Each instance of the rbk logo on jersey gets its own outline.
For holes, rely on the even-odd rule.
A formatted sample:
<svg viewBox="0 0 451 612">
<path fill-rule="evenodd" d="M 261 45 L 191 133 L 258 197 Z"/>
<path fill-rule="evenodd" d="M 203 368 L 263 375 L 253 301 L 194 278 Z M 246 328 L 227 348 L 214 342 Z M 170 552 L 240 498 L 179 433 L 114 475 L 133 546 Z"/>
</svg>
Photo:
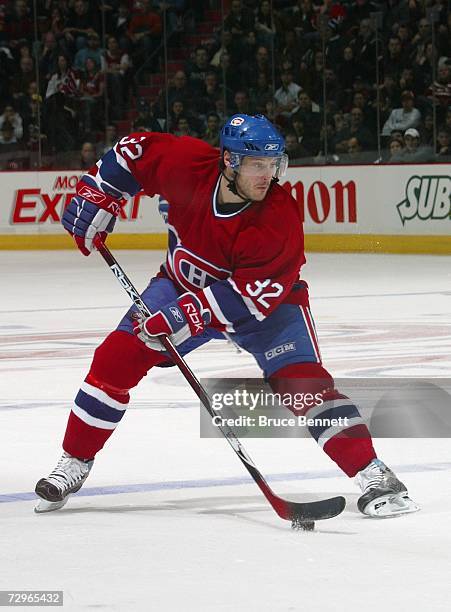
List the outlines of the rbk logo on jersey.
<svg viewBox="0 0 451 612">
<path fill-rule="evenodd" d="M 77 194 L 95 204 L 98 204 L 106 200 L 106 195 L 85 185 L 82 185 Z"/>
<path fill-rule="evenodd" d="M 227 270 L 220 268 L 209 262 L 202 259 L 181 246 L 177 246 L 173 251 L 172 256 L 172 271 L 176 279 L 181 286 L 190 291 L 204 288 L 219 280 L 225 280 L 231 276 L 231 272 Z"/>
<path fill-rule="evenodd" d="M 279 148 L 279 144 L 277 143 L 267 143 L 264 148 L 267 151 L 277 151 Z"/>
</svg>

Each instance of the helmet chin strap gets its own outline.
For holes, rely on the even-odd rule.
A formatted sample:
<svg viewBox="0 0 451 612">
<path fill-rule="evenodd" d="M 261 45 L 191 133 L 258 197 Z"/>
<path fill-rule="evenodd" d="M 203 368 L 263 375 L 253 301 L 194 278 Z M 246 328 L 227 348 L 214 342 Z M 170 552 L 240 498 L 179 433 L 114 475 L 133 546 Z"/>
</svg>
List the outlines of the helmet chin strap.
<svg viewBox="0 0 451 612">
<path fill-rule="evenodd" d="M 234 178 L 230 180 L 229 176 L 228 178 L 224 172 L 225 171 L 221 171 L 222 177 L 228 182 L 227 186 L 230 192 L 242 199 L 245 204 L 247 204 L 251 202 L 251 200 L 240 194 L 237 188 L 236 181 L 237 176 L 238 172 L 234 171 Z"/>
<path fill-rule="evenodd" d="M 226 176 L 226 175 L 222 169 L 221 174 L 227 182 L 227 187 L 230 192 L 242 199 L 245 204 L 251 203 L 249 202 L 253 201 L 240 194 L 237 187 L 236 180 L 238 174 L 235 170 L 233 180 Z M 270 185 L 268 191 L 269 191 L 274 184 L 279 182 L 279 179 L 276 177 L 272 177 Z"/>
</svg>

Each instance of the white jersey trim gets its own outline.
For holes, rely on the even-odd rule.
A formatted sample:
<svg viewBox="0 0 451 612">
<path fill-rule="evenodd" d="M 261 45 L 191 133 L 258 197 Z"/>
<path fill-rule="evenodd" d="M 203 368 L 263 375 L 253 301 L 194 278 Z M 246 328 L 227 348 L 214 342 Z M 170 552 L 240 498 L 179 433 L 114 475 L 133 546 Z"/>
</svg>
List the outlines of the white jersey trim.
<svg viewBox="0 0 451 612">
<path fill-rule="evenodd" d="M 86 411 L 75 404 L 72 407 L 72 412 L 85 423 L 92 426 L 102 429 L 114 430 L 118 424 L 93 417 L 86 412 Z"/>
<path fill-rule="evenodd" d="M 229 278 L 228 281 L 231 285 L 234 290 L 239 294 L 249 311 L 258 321 L 262 321 L 267 317 L 259 311 L 253 302 L 249 297 L 243 295 L 237 286 L 233 279 Z"/>
<path fill-rule="evenodd" d="M 95 387 L 84 381 L 79 388 L 87 394 L 112 408 L 122 412 L 126 410 L 128 404 L 123 404 L 115 400 L 110 397 L 103 391 L 96 387 Z"/>
<path fill-rule="evenodd" d="M 223 214 L 218 212 L 217 207 L 217 196 L 219 189 L 220 182 L 223 174 L 220 174 L 212 196 L 212 204 L 214 216 L 220 218 L 230 218 L 237 215 L 241 213 L 249 207 L 253 202 L 249 202 L 237 211 L 233 213 L 227 214 Z"/>
<path fill-rule="evenodd" d="M 216 318 L 226 327 L 226 331 L 234 334 L 235 330 L 232 322 L 227 319 L 221 309 L 210 287 L 206 287 L 203 291 L 204 295 L 208 302 Z"/>
</svg>

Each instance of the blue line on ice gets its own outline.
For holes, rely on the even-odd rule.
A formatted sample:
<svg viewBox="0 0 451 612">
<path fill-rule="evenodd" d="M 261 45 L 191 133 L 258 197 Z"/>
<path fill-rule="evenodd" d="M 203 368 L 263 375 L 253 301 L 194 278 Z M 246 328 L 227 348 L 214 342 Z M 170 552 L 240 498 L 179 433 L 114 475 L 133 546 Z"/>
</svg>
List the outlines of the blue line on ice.
<svg viewBox="0 0 451 612">
<path fill-rule="evenodd" d="M 205 479 L 178 481 L 168 481 L 149 483 L 116 485 L 97 487 L 85 487 L 76 495 L 89 497 L 101 495 L 112 495 L 130 493 L 139 493 L 153 491 L 189 489 L 244 485 L 254 482 L 250 477 L 243 476 L 241 477 L 231 477 L 219 479 Z M 282 473 L 269 475 L 265 478 L 271 482 L 276 482 L 334 478 L 342 476 L 341 472 L 336 469 L 307 472 Z M 409 473 L 451 470 L 451 461 L 425 464 L 416 464 L 392 466 L 396 473 Z M 21 492 L 0 495 L 0 503 L 35 500 L 36 496 L 34 492 Z"/>
</svg>

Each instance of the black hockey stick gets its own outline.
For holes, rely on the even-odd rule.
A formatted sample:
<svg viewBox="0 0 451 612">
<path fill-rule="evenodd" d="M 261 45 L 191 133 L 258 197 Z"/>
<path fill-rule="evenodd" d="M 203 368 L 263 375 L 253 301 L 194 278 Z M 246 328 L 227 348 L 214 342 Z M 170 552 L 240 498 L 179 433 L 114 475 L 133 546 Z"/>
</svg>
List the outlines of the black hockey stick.
<svg viewBox="0 0 451 612">
<path fill-rule="evenodd" d="M 283 519 L 292 521 L 292 526 L 303 529 L 312 529 L 315 521 L 334 517 L 343 511 L 346 503 L 344 497 L 340 496 L 319 501 L 307 502 L 293 502 L 277 496 L 272 490 L 245 450 L 239 439 L 228 425 L 219 425 L 218 427 L 271 505 L 278 515 Z M 207 393 L 188 365 L 167 336 L 162 335 L 159 338 L 175 364 L 176 364 L 208 412 L 212 417 L 221 416 L 213 407 Z M 129 296 L 141 314 L 146 317 L 152 314 L 127 276 L 124 271 L 106 245 L 100 239 L 95 241 L 96 248 Z"/>
</svg>

